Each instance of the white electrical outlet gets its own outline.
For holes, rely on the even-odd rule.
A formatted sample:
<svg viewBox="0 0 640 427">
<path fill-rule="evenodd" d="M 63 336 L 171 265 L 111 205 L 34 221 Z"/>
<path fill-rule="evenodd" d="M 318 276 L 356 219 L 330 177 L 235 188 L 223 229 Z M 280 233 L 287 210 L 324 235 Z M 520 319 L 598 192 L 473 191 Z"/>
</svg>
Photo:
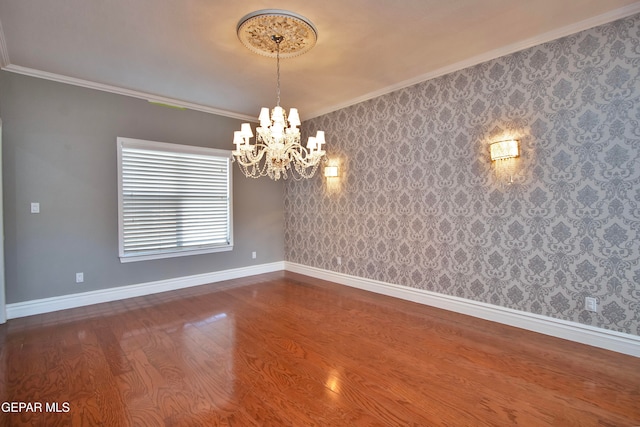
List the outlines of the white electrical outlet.
<svg viewBox="0 0 640 427">
<path fill-rule="evenodd" d="M 588 311 L 596 312 L 597 310 L 597 299 L 593 297 L 586 297 L 585 300 L 585 309 Z"/>
<path fill-rule="evenodd" d="M 252 254 L 252 259 L 256 259 L 257 255 L 256 251 L 253 251 Z"/>
<path fill-rule="evenodd" d="M 83 272 L 77 272 L 76 275 L 76 283 L 83 283 L 84 281 L 84 276 Z"/>
<path fill-rule="evenodd" d="M 340 256 L 336 257 L 336 259 L 337 265 L 341 265 L 342 263 L 341 257 Z"/>
<path fill-rule="evenodd" d="M 32 202 L 30 208 L 30 212 L 35 214 L 40 213 L 40 204 L 37 202 Z"/>
</svg>

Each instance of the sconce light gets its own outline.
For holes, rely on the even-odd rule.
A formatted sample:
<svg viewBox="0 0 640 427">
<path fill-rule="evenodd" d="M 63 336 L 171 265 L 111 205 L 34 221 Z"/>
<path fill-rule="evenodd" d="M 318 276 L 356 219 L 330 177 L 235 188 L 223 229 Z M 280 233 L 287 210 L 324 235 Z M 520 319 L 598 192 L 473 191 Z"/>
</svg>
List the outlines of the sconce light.
<svg viewBox="0 0 640 427">
<path fill-rule="evenodd" d="M 340 159 L 336 158 L 328 160 L 328 165 L 324 167 L 324 176 L 325 178 L 323 187 L 327 195 L 334 194 L 338 194 L 342 191 L 343 183 L 343 178 L 340 177 Z"/>
<path fill-rule="evenodd" d="M 328 178 L 333 177 L 338 177 L 338 167 L 336 166 L 326 166 L 324 169 L 324 176 Z"/>
<path fill-rule="evenodd" d="M 491 160 L 493 161 L 519 157 L 519 144 L 518 140 L 503 140 L 505 141 L 500 141 L 490 144 L 490 150 Z"/>
<path fill-rule="evenodd" d="M 517 168 L 517 159 L 520 155 L 519 145 L 519 141 L 514 139 L 495 142 L 490 144 L 490 156 L 494 166 L 495 175 L 499 182 L 507 181 L 510 184 L 514 182 L 513 177 Z"/>
</svg>

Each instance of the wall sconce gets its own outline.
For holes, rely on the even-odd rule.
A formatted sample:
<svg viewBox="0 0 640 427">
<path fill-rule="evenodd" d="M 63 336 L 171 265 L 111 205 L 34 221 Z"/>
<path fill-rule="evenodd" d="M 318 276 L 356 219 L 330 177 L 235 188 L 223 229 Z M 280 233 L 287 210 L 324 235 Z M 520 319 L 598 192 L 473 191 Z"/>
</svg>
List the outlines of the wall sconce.
<svg viewBox="0 0 640 427">
<path fill-rule="evenodd" d="M 336 157 L 329 159 L 323 171 L 324 175 L 324 180 L 323 185 L 325 193 L 328 195 L 341 193 L 343 185 L 344 185 L 343 178 L 345 171 L 341 169 L 342 160 Z"/>
<path fill-rule="evenodd" d="M 494 164 L 494 168 L 496 176 L 499 181 L 508 181 L 510 185 L 513 181 L 513 176 L 516 170 L 517 159 L 520 155 L 519 145 L 519 141 L 514 139 L 499 141 L 490 144 L 490 154 L 491 160 Z"/>
<path fill-rule="evenodd" d="M 519 140 L 503 140 L 505 141 L 500 141 L 490 144 L 490 150 L 491 160 L 493 161 L 519 157 Z"/>
<path fill-rule="evenodd" d="M 324 176 L 327 178 L 336 177 L 340 176 L 338 174 L 338 167 L 336 166 L 326 166 L 324 169 Z"/>
</svg>

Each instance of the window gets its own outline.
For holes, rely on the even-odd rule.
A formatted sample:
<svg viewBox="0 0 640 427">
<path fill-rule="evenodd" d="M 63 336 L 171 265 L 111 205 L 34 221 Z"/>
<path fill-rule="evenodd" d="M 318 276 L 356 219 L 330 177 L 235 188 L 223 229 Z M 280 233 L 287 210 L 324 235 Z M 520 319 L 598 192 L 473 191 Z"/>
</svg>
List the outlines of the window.
<svg viewBox="0 0 640 427">
<path fill-rule="evenodd" d="M 119 231 L 119 254 L 121 262 L 144 260 L 233 250 L 232 230 L 232 182 L 230 166 L 230 151 L 125 138 L 117 137 L 118 153 Z"/>
</svg>

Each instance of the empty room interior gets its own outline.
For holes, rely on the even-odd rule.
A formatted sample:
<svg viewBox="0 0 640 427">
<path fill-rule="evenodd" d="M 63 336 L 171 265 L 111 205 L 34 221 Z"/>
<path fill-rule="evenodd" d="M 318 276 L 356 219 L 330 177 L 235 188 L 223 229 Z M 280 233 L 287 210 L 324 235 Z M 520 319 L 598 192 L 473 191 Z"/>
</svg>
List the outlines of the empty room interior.
<svg viewBox="0 0 640 427">
<path fill-rule="evenodd" d="M 0 426 L 640 426 L 640 2 L 628 0 L 293 1 L 166 1 L 0 0 L 0 231 Z"/>
</svg>

